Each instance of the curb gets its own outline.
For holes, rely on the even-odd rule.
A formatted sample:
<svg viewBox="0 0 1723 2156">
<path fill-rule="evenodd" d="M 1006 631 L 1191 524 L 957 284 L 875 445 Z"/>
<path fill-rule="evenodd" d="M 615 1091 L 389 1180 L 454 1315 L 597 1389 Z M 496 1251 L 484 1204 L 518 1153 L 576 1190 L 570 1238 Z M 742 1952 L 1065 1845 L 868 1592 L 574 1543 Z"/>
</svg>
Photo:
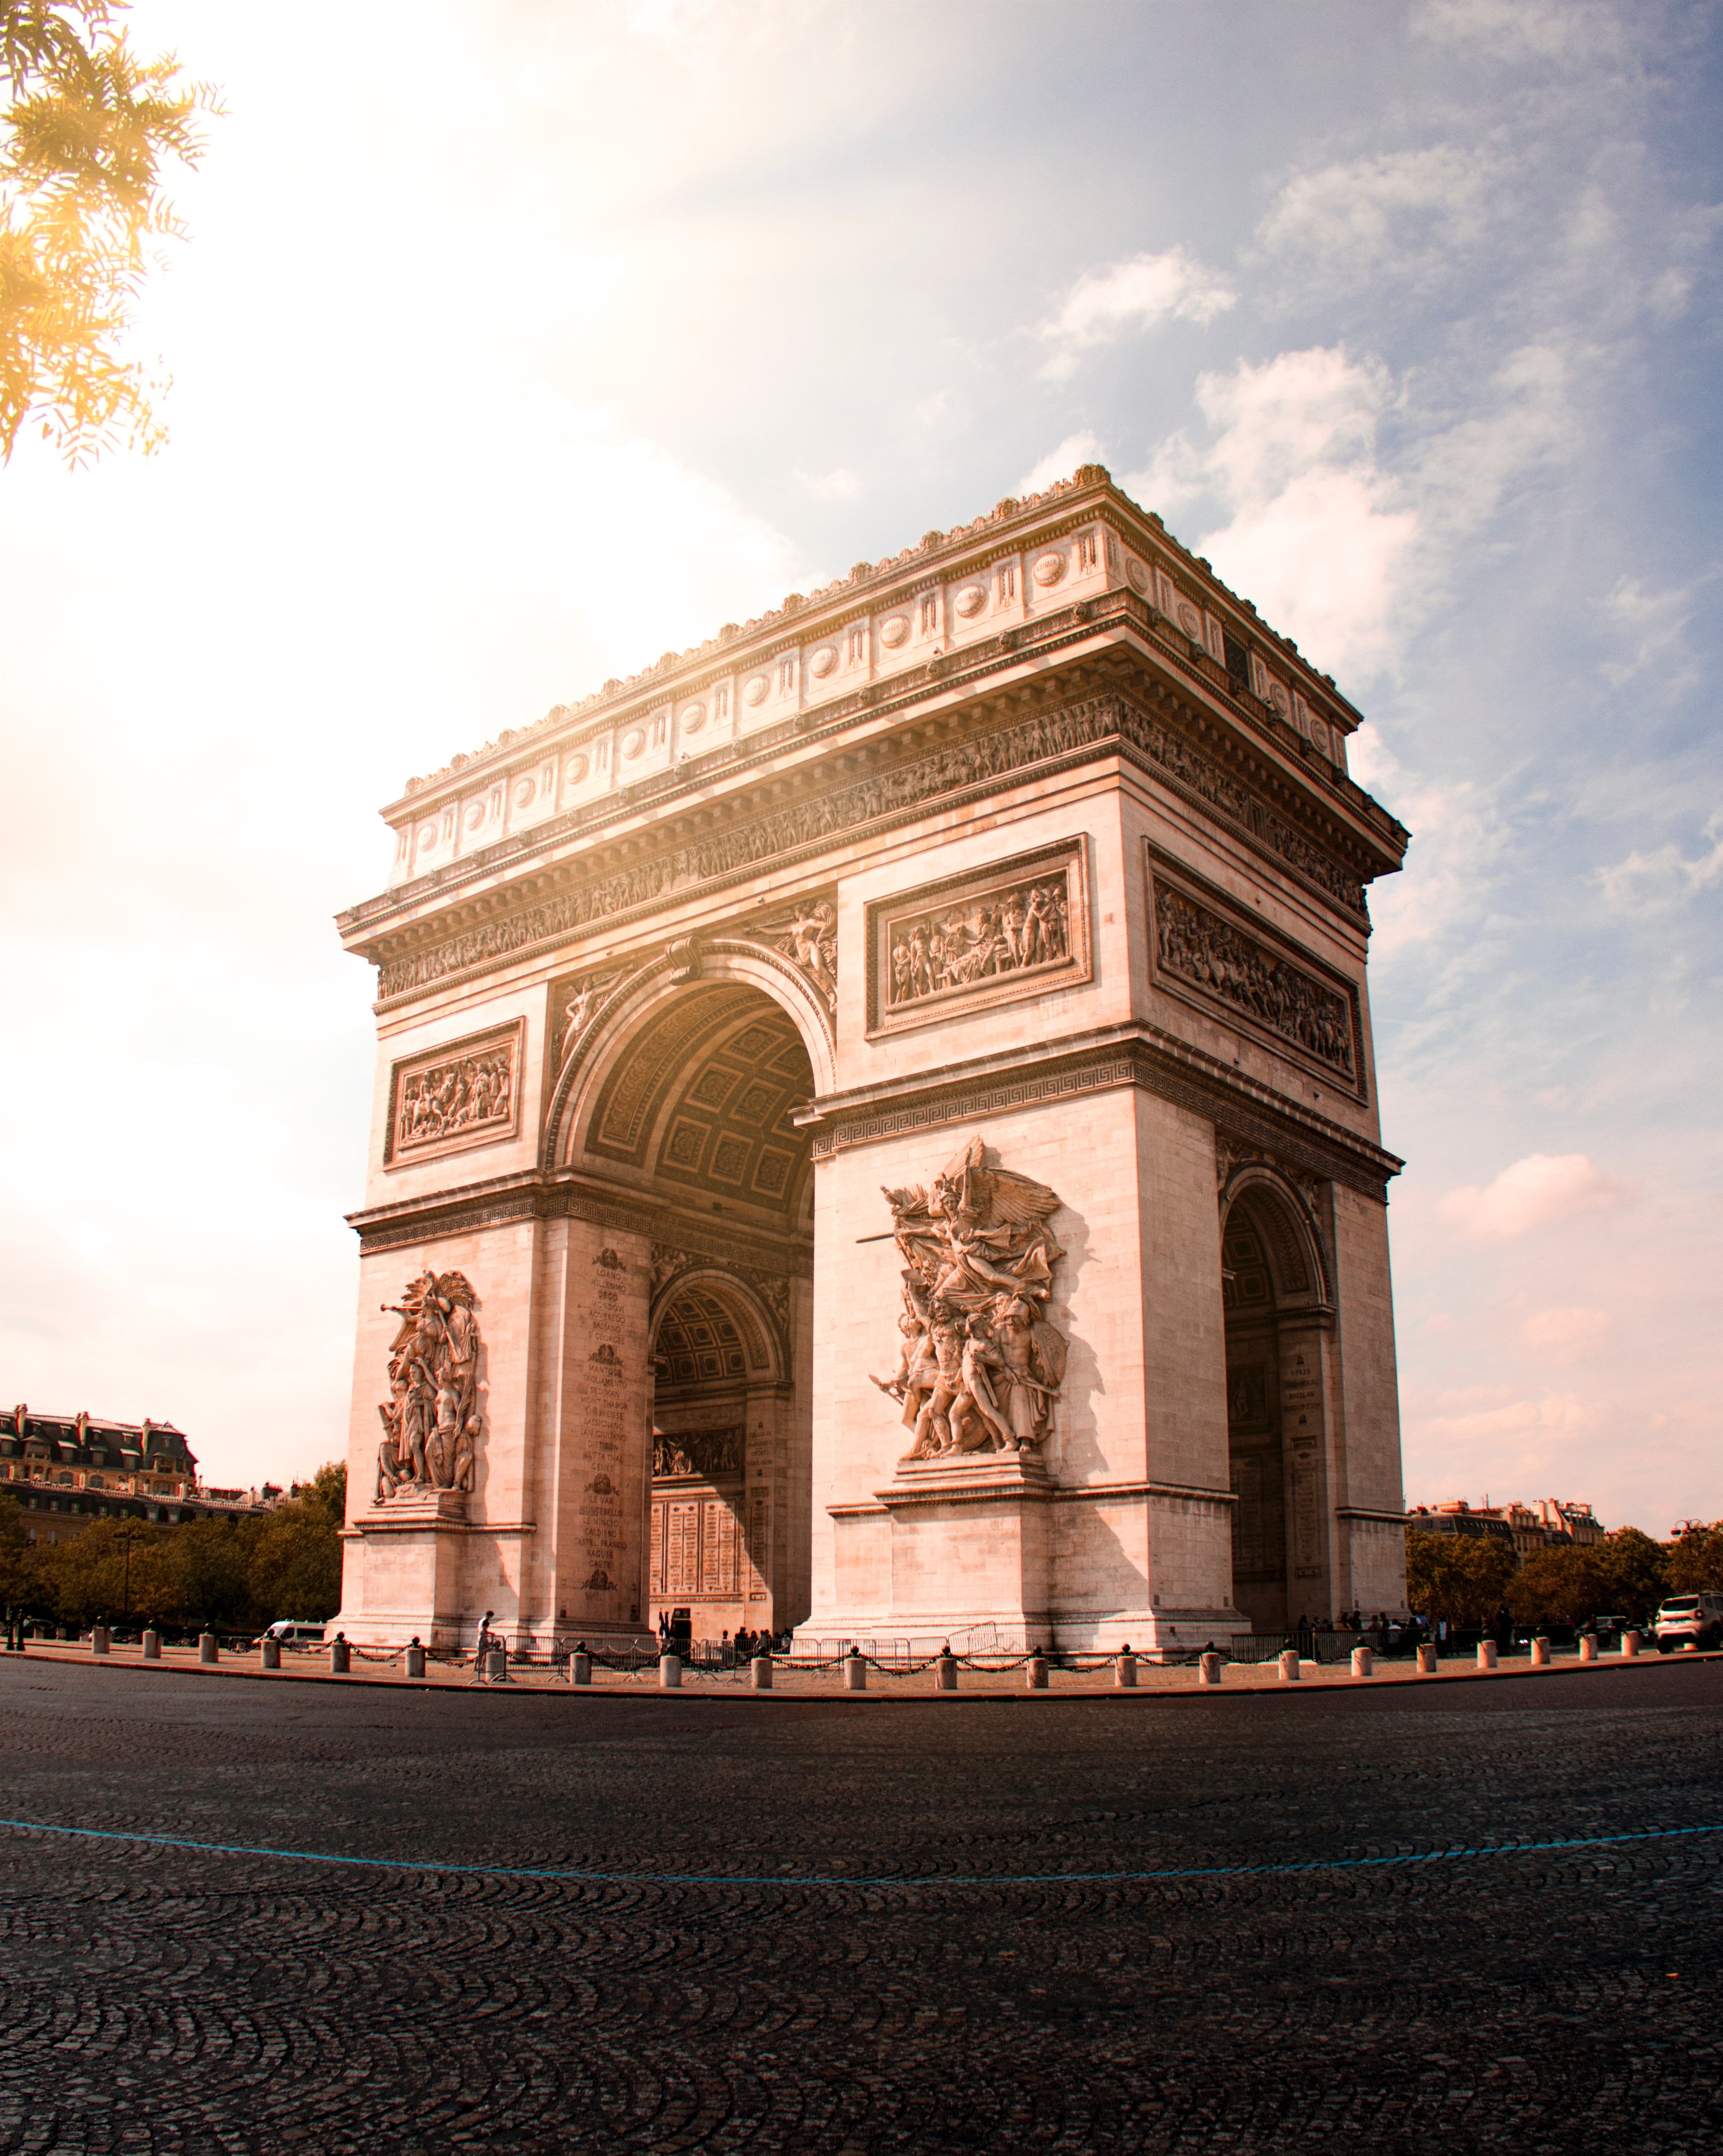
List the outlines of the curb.
<svg viewBox="0 0 1723 2156">
<path fill-rule="evenodd" d="M 1049 1691 L 967 1689 L 954 1692 L 735 1691 L 632 1690 L 466 1682 L 459 1685 L 400 1677 L 375 1677 L 129 1661 L 45 1650 L 7 1660 L 62 1667 L 272 1684 L 319 1685 L 470 1697 L 477 1693 L 524 1698 L 623 1701 L 647 1703 L 747 1704 L 767 1707 L 819 1705 L 858 1708 L 916 1707 L 941 1708 L 962 1703 L 1049 1705 L 1186 1702 L 1353 1696 L 1377 1684 L 1376 1678 L 1296 1685 L 1117 1688 Z M 1437 1686 L 1623 1674 L 1632 1669 L 1690 1666 L 1723 1661 L 1723 1650 L 1692 1655 L 1644 1656 L 1490 1671 L 1471 1669 L 1387 1679 L 1365 1696 L 1382 1697 L 1403 1690 L 1425 1691 Z"/>
</svg>

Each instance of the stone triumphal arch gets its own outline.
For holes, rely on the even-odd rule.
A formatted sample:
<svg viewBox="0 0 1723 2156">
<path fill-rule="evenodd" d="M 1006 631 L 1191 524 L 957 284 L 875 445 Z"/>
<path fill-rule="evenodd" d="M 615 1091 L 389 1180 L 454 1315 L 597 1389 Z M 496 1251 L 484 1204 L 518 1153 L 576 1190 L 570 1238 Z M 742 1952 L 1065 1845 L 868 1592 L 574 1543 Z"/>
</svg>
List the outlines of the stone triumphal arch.
<svg viewBox="0 0 1723 2156">
<path fill-rule="evenodd" d="M 1403 1607 L 1402 1500 L 1385 1199 L 1398 1162 L 1379 1144 L 1366 976 L 1367 885 L 1400 865 L 1408 834 L 1346 774 L 1346 700 L 1095 466 L 874 565 L 415 778 L 386 814 L 396 846 L 387 890 L 341 918 L 346 946 L 377 965 L 379 1037 L 352 1412 L 342 1625 L 351 1640 L 469 1642 L 485 1611 L 526 1643 L 645 1633 L 674 1612 L 699 1636 L 797 1628 L 802 1639 L 1026 1638 L 1079 1646 L 1184 1645 L 1354 1607 Z"/>
</svg>

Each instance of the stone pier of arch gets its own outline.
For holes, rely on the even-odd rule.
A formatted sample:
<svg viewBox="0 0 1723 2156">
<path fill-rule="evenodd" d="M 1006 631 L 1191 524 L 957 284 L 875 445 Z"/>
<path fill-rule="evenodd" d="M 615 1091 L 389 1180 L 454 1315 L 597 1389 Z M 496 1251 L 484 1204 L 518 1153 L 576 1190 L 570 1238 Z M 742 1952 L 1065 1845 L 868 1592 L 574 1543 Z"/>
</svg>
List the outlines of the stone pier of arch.
<svg viewBox="0 0 1723 2156">
<path fill-rule="evenodd" d="M 1403 1609 L 1403 1522 L 1385 1204 L 1397 1162 L 1379 1142 L 1366 970 L 1368 883 L 1398 866 L 1407 835 L 1344 772 L 1353 708 L 1095 467 L 606 690 L 416 782 L 385 812 L 397 848 L 387 888 L 341 918 L 347 947 L 377 964 L 379 1049 L 362 1245 L 341 1628 L 355 1641 L 469 1646 L 483 1619 L 526 1646 L 648 1638 L 663 1618 L 711 1640 L 746 1628 L 828 1647 L 845 1640 L 1183 1648 L 1351 1609 Z M 1044 1330 L 1038 1423 L 959 1441 L 931 1409 L 917 1449 L 892 1383 L 918 1287 L 900 1209 L 972 1145 L 981 1170 L 1051 1197 L 1024 1308 Z M 400 1312 L 408 1283 L 457 1277 L 473 1298 L 476 1364 L 425 1467 L 379 1479 L 411 1366 L 422 1371 L 423 1422 L 446 1397 Z M 954 1320 L 985 1351 L 974 1294 Z"/>
</svg>

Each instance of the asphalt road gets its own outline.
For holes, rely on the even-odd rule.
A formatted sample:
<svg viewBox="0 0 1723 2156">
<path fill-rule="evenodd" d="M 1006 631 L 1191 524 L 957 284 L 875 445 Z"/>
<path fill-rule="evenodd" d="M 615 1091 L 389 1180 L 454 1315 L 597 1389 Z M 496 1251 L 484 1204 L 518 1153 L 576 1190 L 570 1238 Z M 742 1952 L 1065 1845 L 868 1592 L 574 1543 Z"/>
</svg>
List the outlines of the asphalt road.
<svg viewBox="0 0 1723 2156">
<path fill-rule="evenodd" d="M 1 1809 L 8 1819 L 121 1839 L 0 1830 L 0 2150 L 41 2152 L 726 2151 L 1415 2152 L 1504 2149 L 1521 2156 L 1712 2156 L 1723 2143 L 1723 1666 L 1710 1662 L 1415 1688 L 903 1707 L 287 1686 L 8 1658 L 0 1662 Z M 1635 1835 L 1659 1838 L 1415 1862 L 1358 1862 L 1449 1848 Z M 320 1860 L 162 1846 L 173 1840 L 311 1853 Z"/>
</svg>

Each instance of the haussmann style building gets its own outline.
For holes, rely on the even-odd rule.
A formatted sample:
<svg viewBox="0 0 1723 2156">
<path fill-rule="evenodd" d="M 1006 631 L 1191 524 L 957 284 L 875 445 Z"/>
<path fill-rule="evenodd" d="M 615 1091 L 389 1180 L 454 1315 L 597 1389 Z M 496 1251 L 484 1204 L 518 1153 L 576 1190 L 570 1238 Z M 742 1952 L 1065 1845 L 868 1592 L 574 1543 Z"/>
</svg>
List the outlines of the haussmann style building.
<svg viewBox="0 0 1723 2156">
<path fill-rule="evenodd" d="M 1351 1608 L 1404 1609 L 1403 1508 L 1385 1204 L 1399 1162 L 1380 1144 L 1367 985 L 1367 886 L 1400 865 L 1408 834 L 1346 773 L 1352 706 L 1094 465 L 653 666 L 408 784 L 386 814 L 395 850 L 386 890 L 341 917 L 346 947 L 376 966 L 379 1048 L 365 1206 L 341 1626 L 351 1640 L 469 1644 L 483 1613 L 526 1645 L 644 1633 L 672 1612 L 698 1637 L 797 1629 L 798 1640 L 1180 1646 Z"/>
</svg>

